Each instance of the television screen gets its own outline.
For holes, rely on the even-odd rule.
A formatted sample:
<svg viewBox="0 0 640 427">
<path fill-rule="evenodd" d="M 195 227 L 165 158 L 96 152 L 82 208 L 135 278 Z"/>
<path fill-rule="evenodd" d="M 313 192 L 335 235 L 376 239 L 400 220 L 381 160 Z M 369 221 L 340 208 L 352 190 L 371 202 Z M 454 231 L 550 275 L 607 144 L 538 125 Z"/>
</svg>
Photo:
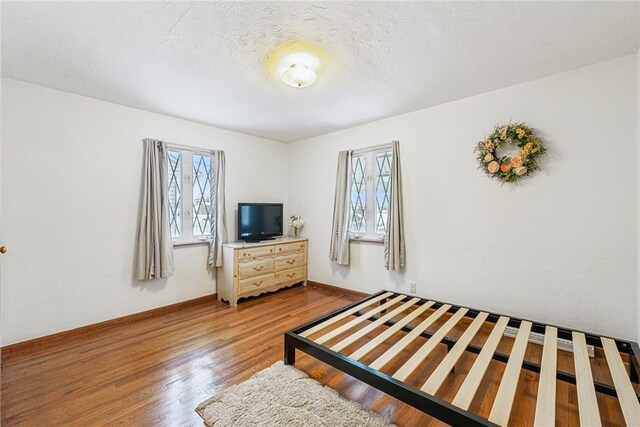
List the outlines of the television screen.
<svg viewBox="0 0 640 427">
<path fill-rule="evenodd" d="M 279 203 L 238 203 L 238 240 L 265 240 L 271 236 L 283 236 L 283 204 Z"/>
</svg>

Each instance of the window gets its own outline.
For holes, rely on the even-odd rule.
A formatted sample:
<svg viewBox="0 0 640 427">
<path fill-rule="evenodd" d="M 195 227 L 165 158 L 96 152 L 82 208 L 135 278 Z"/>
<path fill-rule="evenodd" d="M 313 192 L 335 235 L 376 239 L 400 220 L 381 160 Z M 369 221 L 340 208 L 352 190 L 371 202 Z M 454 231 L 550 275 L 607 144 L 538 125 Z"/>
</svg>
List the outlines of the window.
<svg viewBox="0 0 640 427">
<path fill-rule="evenodd" d="M 168 154 L 168 168 L 169 186 L 168 190 L 170 226 L 174 244 L 185 244 L 206 241 L 212 235 L 212 212 L 214 196 L 212 161 L 212 152 L 196 151 L 174 147 L 169 147 Z"/>
<path fill-rule="evenodd" d="M 383 240 L 387 227 L 387 222 L 390 199 L 392 146 L 386 146 L 354 151 L 352 157 L 352 170 L 350 214 L 350 222 L 349 229 L 352 239 L 373 240 L 378 241 Z"/>
</svg>

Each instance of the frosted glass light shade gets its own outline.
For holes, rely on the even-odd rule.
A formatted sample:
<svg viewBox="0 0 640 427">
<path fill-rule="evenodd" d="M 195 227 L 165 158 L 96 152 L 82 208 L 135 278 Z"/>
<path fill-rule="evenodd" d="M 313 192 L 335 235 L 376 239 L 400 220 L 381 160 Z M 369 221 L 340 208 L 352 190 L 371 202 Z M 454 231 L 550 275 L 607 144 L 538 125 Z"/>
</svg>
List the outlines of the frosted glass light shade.
<svg viewBox="0 0 640 427">
<path fill-rule="evenodd" d="M 301 88 L 308 87 L 317 81 L 317 75 L 315 71 L 302 64 L 294 63 L 280 74 L 283 82 L 292 87 Z"/>
</svg>

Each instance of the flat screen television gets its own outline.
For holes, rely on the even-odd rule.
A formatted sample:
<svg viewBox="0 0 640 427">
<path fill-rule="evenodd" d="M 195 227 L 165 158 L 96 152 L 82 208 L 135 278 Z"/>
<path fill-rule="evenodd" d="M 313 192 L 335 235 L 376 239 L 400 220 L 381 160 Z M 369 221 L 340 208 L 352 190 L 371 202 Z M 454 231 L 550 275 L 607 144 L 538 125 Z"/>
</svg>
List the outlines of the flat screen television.
<svg viewBox="0 0 640 427">
<path fill-rule="evenodd" d="M 238 218 L 238 236 L 237 240 L 253 241 L 268 240 L 273 240 L 275 236 L 283 236 L 283 203 L 239 203 L 237 212 Z"/>
</svg>

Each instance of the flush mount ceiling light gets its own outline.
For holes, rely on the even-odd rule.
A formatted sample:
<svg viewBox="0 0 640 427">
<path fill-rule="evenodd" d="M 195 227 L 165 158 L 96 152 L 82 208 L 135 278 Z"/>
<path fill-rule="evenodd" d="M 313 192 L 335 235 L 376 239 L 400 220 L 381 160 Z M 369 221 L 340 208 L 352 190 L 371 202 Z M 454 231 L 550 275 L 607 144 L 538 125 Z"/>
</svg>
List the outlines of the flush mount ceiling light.
<svg viewBox="0 0 640 427">
<path fill-rule="evenodd" d="M 267 65 L 270 69 L 274 77 L 288 85 L 295 88 L 305 88 L 317 82 L 320 69 L 325 69 L 328 62 L 329 62 L 326 53 L 317 47 L 306 43 L 296 42 L 291 44 L 277 47 L 267 58 Z"/>
<path fill-rule="evenodd" d="M 294 63 L 280 75 L 282 81 L 288 85 L 293 87 L 300 88 L 308 87 L 317 81 L 317 75 L 315 71 L 304 65 Z"/>
<path fill-rule="evenodd" d="M 279 62 L 280 67 L 279 71 L 280 79 L 289 86 L 300 88 L 308 87 L 317 81 L 318 77 L 316 71 L 320 64 L 319 58 L 309 52 L 299 50 L 295 50 L 286 53 L 282 56 Z"/>
</svg>

